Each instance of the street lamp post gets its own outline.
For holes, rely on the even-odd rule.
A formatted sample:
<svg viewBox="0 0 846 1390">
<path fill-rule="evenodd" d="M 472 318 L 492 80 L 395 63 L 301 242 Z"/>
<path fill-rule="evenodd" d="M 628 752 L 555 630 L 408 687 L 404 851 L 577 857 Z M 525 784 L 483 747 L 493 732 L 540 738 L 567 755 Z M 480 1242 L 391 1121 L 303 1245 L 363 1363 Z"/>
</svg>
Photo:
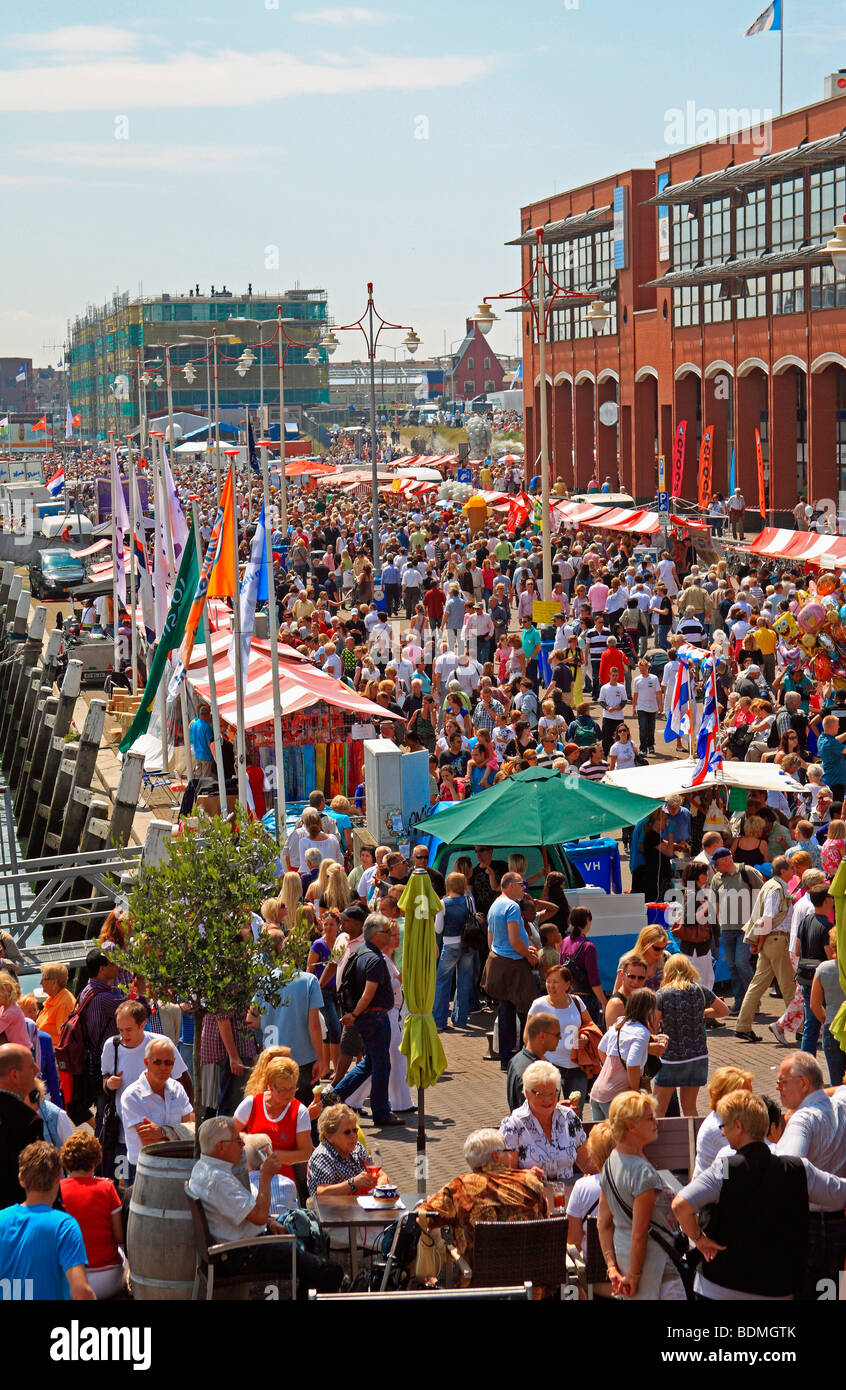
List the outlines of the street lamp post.
<svg viewBox="0 0 846 1390">
<path fill-rule="evenodd" d="M 420 344 L 420 340 L 412 328 L 405 325 L 390 323 L 382 318 L 376 309 L 373 300 L 373 282 L 367 282 L 368 299 L 366 309 L 358 320 L 340 326 L 341 331 L 360 330 L 364 336 L 367 345 L 369 364 L 371 459 L 372 558 L 374 575 L 380 574 L 378 500 L 378 474 L 376 412 L 375 355 L 381 332 L 386 329 L 397 330 L 407 329 L 403 344 L 412 355 Z M 334 332 L 325 333 L 320 345 L 332 353 L 338 345 L 338 340 Z"/>
<path fill-rule="evenodd" d="M 515 290 L 496 295 L 486 296 L 472 317 L 486 335 L 497 317 L 490 308 L 490 300 L 518 299 L 524 311 L 531 314 L 538 338 L 540 386 L 539 402 L 540 414 L 540 460 L 542 515 L 542 586 L 544 599 L 548 599 L 552 591 L 549 483 L 548 416 L 546 390 L 546 347 L 550 317 L 554 307 L 560 307 L 562 303 L 571 304 L 590 302 L 587 316 L 592 325 L 595 307 L 599 304 L 607 322 L 607 312 L 604 305 L 590 294 L 566 289 L 557 283 L 546 264 L 544 244 L 545 228 L 535 228 L 536 246 L 534 267 L 524 283 Z M 553 290 L 547 300 L 547 280 Z"/>
</svg>

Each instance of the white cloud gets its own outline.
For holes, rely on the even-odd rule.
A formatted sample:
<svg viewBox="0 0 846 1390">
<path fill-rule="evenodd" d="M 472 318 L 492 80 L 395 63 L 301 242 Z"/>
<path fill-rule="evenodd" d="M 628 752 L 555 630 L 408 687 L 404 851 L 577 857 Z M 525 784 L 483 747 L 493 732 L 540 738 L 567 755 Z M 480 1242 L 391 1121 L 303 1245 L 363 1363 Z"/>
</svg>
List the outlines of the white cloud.
<svg viewBox="0 0 846 1390">
<path fill-rule="evenodd" d="M 70 167 L 98 168 L 122 173 L 138 170 L 151 170 L 166 173 L 207 173 L 209 169 L 253 167 L 270 158 L 277 160 L 286 153 L 281 147 L 249 145 L 196 145 L 125 141 L 63 142 L 19 148 L 14 151 L 30 165 L 45 164 Z"/>
<path fill-rule="evenodd" d="M 3 46 L 19 51 L 48 52 L 55 58 L 72 60 L 78 57 L 124 53 L 137 47 L 141 37 L 135 32 L 113 26 L 95 26 L 79 25 L 58 28 L 44 33 L 24 33 L 10 36 L 3 41 Z"/>
<path fill-rule="evenodd" d="M 43 112 L 180 108 L 185 109 L 250 107 L 300 96 L 347 96 L 376 91 L 422 91 L 461 86 L 492 72 L 498 64 L 492 56 L 446 55 L 396 57 L 359 53 L 344 64 L 308 63 L 280 50 L 257 54 L 225 50 L 212 55 L 183 52 L 157 62 L 124 56 L 0 71 L 0 112 Z"/>
<path fill-rule="evenodd" d="M 296 13 L 293 17 L 297 23 L 312 23 L 342 27 L 350 27 L 364 25 L 377 25 L 390 22 L 400 16 L 393 16 L 385 12 L 358 7 L 345 7 L 341 8 L 330 8 L 317 11 Z"/>
</svg>

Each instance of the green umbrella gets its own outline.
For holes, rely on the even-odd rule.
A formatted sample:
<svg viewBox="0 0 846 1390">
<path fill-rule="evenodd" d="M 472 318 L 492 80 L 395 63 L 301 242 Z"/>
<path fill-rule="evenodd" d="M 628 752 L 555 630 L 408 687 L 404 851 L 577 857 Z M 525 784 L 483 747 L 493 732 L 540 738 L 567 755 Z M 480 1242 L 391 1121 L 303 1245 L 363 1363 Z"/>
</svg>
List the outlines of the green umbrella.
<svg viewBox="0 0 846 1390">
<path fill-rule="evenodd" d="M 538 767 L 527 769 L 428 818 L 420 827 L 443 843 L 450 845 L 482 844 L 496 848 L 511 848 L 515 845 L 546 845 L 564 843 L 637 823 L 663 803 L 663 798 L 644 797 L 609 784 L 592 782 L 576 774 L 562 774 L 551 768 Z"/>
<path fill-rule="evenodd" d="M 413 870 L 398 904 L 405 920 L 403 951 L 403 990 L 408 1008 L 400 1049 L 407 1059 L 407 1081 L 418 1088 L 418 1106 L 417 1165 L 418 1191 L 426 1192 L 425 1131 L 424 1089 L 435 1084 L 445 1069 L 447 1062 L 432 1015 L 436 986 L 437 950 L 434 919 L 442 905 L 425 870 Z"/>
</svg>

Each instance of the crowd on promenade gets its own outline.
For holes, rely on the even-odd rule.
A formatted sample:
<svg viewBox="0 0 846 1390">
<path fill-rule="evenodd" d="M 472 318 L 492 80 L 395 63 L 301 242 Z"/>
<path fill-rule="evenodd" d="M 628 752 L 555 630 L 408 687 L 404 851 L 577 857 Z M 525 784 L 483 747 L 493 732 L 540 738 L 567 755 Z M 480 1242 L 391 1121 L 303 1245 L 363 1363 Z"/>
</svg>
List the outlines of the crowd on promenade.
<svg viewBox="0 0 846 1390">
<path fill-rule="evenodd" d="M 475 1007 L 496 1006 L 502 1113 L 466 1139 L 466 1171 L 427 1198 L 425 1225 L 448 1226 L 470 1266 L 477 1220 L 543 1218 L 566 1201 L 572 1245 L 581 1247 L 594 1220 L 612 1297 L 682 1298 L 693 1282 L 698 1298 L 816 1298 L 846 1258 L 846 1058 L 834 1024 L 843 1002 L 833 907 L 846 882 L 846 754 L 836 665 L 797 655 L 790 619 L 812 602 L 829 609 L 836 589 L 811 588 L 813 576 L 749 557 L 698 564 L 685 541 L 666 549 L 562 526 L 553 536 L 551 592 L 543 591 L 540 541 L 531 524 L 495 512 L 474 532 L 457 502 L 437 509 L 387 493 L 381 518 L 379 575 L 370 556 L 369 498 L 304 484 L 289 489 L 290 531 L 273 533 L 280 639 L 384 708 L 377 730 L 406 750 L 429 752 L 431 802 L 464 799 L 539 763 L 590 781 L 681 751 L 662 734 L 680 666 L 688 650 L 711 652 L 724 758 L 775 765 L 790 775 L 784 789 L 745 793 L 737 807 L 722 786 L 674 796 L 626 836 L 633 892 L 677 904 L 667 921 L 645 927 L 611 979 L 602 980 L 587 909 L 568 905 L 564 880 L 548 863 L 533 878 L 523 857 L 476 844 L 440 874 L 420 844 L 406 857 L 385 844 L 353 854 L 351 819 L 367 788 L 327 802 L 317 788 L 283 848 L 281 877 L 251 909 L 266 936 L 268 967 L 291 926 L 307 927 L 312 949 L 278 1005 L 204 1018 L 201 1075 L 191 1076 L 178 1001 L 152 1000 L 114 958 L 132 924 L 110 918 L 74 992 L 62 965 L 45 966 L 38 994 L 21 995 L 14 943 L 4 940 L 0 989 L 0 1262 L 55 1297 L 110 1296 L 132 1275 L 125 1217 L 141 1151 L 178 1125 L 197 1123 L 202 1153 L 190 1182 L 218 1241 L 281 1228 L 306 1196 L 361 1194 L 390 1179 L 361 1120 L 367 1104 L 373 1131 L 414 1122 L 400 1039 L 405 1012 L 401 960 L 410 872 L 425 870 L 438 906 L 435 1023 L 443 1033 L 466 1028 Z M 730 1015 L 742 1044 L 756 1043 L 755 1010 L 775 982 L 785 1010 L 770 1029 L 783 1050 L 774 1097 L 754 1095 L 751 1072 L 709 1064 L 708 1033 Z M 694 1115 L 707 1102 L 693 1177 L 673 1198 L 648 1157 L 660 1118 Z M 344 1252 L 318 1242 L 302 1251 L 310 1287 L 339 1288 Z M 82 1004 L 83 1070 L 72 1077 L 52 1061 L 67 1021 Z M 205 463 L 180 471 L 179 487 L 201 492 L 206 532 L 213 518 L 214 476 Z M 244 1254 L 244 1273 L 278 1273 L 285 1256 L 272 1249 Z M 114 1096 L 121 1129 L 105 1154 L 103 1113 Z M 261 498 L 241 496 L 244 555 Z M 477 483 L 508 490 L 516 480 L 483 463 Z M 538 599 L 554 606 L 551 623 L 536 622 Z M 695 1273 L 678 1251 L 692 1242 L 699 1255 Z M 200 743 L 206 718 L 198 709 L 191 736 Z M 714 981 L 719 961 L 731 978 Z"/>
</svg>

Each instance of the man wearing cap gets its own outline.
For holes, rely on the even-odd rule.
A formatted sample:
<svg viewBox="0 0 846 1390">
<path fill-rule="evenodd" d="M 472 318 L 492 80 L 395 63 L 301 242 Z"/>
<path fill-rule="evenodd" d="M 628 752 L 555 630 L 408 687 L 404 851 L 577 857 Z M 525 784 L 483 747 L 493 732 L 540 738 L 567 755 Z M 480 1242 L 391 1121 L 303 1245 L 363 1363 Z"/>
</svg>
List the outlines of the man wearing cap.
<svg viewBox="0 0 846 1390">
<path fill-rule="evenodd" d="M 708 909 L 710 923 L 719 929 L 725 960 L 730 972 L 734 997 L 731 1016 L 738 1016 L 754 973 L 749 945 L 743 940 L 743 930 L 751 915 L 753 904 L 764 881 L 763 877 L 754 867 L 743 864 L 736 865 L 728 848 L 718 848 L 710 854 L 714 872 L 709 888 Z"/>
</svg>

